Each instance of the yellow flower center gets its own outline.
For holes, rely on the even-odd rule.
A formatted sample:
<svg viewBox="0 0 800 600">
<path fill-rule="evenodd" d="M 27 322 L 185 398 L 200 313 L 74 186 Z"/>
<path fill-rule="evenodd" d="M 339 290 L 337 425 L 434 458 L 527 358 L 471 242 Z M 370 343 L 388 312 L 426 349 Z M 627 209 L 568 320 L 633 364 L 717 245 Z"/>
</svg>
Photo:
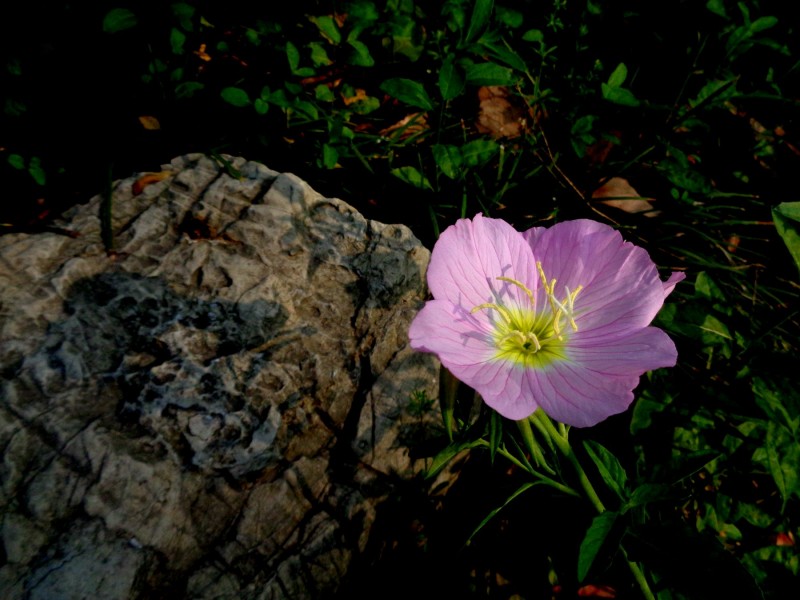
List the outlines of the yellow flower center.
<svg viewBox="0 0 800 600">
<path fill-rule="evenodd" d="M 556 279 L 548 280 L 542 267 L 541 262 L 537 262 L 537 268 L 547 300 L 547 306 L 541 310 L 537 310 L 535 297 L 532 291 L 519 281 L 505 277 L 496 278 L 516 286 L 525 292 L 529 300 L 529 307 L 514 306 L 510 307 L 495 303 L 485 303 L 472 308 L 472 313 L 482 310 L 494 310 L 500 317 L 494 321 L 495 330 L 493 334 L 494 342 L 497 352 L 494 358 L 498 360 L 508 360 L 527 368 L 541 368 L 557 360 L 567 360 L 566 344 L 569 333 L 568 328 L 577 333 L 578 327 L 575 321 L 574 306 L 575 299 L 584 286 L 579 285 L 573 292 L 565 286 L 566 296 L 561 302 L 555 296 Z"/>
</svg>

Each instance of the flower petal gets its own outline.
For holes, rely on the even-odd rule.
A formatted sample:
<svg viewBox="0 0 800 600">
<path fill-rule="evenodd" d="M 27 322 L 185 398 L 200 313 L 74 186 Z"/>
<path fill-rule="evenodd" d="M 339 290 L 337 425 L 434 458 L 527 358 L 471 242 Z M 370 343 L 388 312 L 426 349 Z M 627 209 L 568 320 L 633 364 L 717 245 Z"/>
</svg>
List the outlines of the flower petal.
<svg viewBox="0 0 800 600">
<path fill-rule="evenodd" d="M 481 381 L 476 385 L 472 385 L 481 396 L 486 404 L 508 419 L 517 420 L 528 418 L 539 406 L 534 396 L 529 393 L 525 382 L 527 371 L 510 362 L 504 361 L 492 361 L 480 366 L 480 374 Z"/>
<path fill-rule="evenodd" d="M 541 262 L 547 277 L 557 279 L 556 297 L 566 296 L 566 286 L 574 291 L 579 284 L 584 287 L 575 300 L 576 320 L 581 328 L 600 328 L 605 336 L 618 335 L 649 325 L 664 302 L 664 288 L 654 264 L 645 250 L 623 240 L 619 232 L 606 225 L 588 220 L 565 221 L 545 230 L 534 230 L 524 233 L 525 238 L 531 242 L 535 259 Z"/>
<path fill-rule="evenodd" d="M 613 376 L 597 373 L 570 362 L 563 362 L 551 365 L 547 370 L 530 371 L 527 381 L 531 393 L 548 416 L 563 423 L 578 427 L 587 427 L 595 425 L 612 415 L 623 412 L 627 409 L 633 400 L 633 390 L 638 384 L 639 379 L 638 375 Z"/>
<path fill-rule="evenodd" d="M 673 272 L 670 276 L 667 281 L 662 283 L 664 290 L 664 297 L 666 298 L 674 289 L 677 283 L 683 281 L 686 277 L 685 273 L 681 272 Z"/>
<path fill-rule="evenodd" d="M 432 300 L 427 303 L 413 320 L 409 332 L 411 347 L 417 350 L 437 354 L 443 365 L 457 378 L 477 391 L 489 405 L 508 418 L 517 419 L 526 418 L 538 408 L 534 398 L 521 394 L 522 371 L 511 363 L 495 359 L 496 350 L 490 333 L 482 320 L 476 318 L 464 309 L 444 300 Z"/>
<path fill-rule="evenodd" d="M 409 330 L 410 345 L 413 349 L 437 354 L 446 367 L 457 366 L 468 366 L 485 361 L 496 353 L 490 331 L 486 330 L 484 323 L 464 309 L 445 300 L 433 300 L 426 303 L 413 320 Z"/>
<path fill-rule="evenodd" d="M 557 420 L 573 426 L 584 427 L 593 425 L 615 414 L 625 411 L 633 400 L 633 389 L 638 385 L 640 376 L 646 371 L 676 365 L 677 353 L 674 344 L 666 333 L 654 327 L 648 327 L 622 338 L 605 342 L 588 343 L 577 334 L 570 339 L 570 360 L 551 364 L 547 369 L 529 372 L 528 379 L 529 391 L 548 415 Z"/>
<path fill-rule="evenodd" d="M 436 299 L 449 301 L 468 310 L 485 303 L 498 301 L 503 296 L 505 302 L 524 306 L 527 301 L 524 291 L 516 286 L 496 280 L 498 276 L 508 277 L 519 281 L 533 291 L 538 286 L 535 265 L 530 247 L 519 233 L 503 220 L 486 218 L 479 214 L 472 220 L 462 219 L 441 234 L 433 250 L 427 276 L 429 288 Z"/>
<path fill-rule="evenodd" d="M 578 332 L 570 338 L 569 351 L 570 359 L 582 367 L 600 374 L 615 375 L 639 375 L 658 368 L 675 366 L 677 359 L 677 350 L 674 343 L 663 330 L 653 327 L 647 327 L 621 338 L 609 340 Z"/>
</svg>

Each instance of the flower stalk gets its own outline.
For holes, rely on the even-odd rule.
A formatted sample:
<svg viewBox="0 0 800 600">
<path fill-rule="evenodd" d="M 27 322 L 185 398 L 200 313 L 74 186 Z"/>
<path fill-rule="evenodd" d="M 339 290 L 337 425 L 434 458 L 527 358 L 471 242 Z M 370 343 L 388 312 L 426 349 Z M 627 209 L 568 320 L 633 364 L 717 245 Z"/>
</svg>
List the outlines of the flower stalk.
<svg viewBox="0 0 800 600">
<path fill-rule="evenodd" d="M 568 440 L 568 432 L 565 426 L 560 423 L 558 431 L 552 421 L 540 408 L 529 419 L 538 423 L 541 427 L 572 466 L 578 478 L 580 484 L 587 498 L 599 514 L 604 513 L 606 509 Z M 648 600 L 656 600 L 643 571 L 639 564 L 628 559 L 626 550 L 621 547 L 623 555 L 628 566 L 644 597 Z"/>
</svg>

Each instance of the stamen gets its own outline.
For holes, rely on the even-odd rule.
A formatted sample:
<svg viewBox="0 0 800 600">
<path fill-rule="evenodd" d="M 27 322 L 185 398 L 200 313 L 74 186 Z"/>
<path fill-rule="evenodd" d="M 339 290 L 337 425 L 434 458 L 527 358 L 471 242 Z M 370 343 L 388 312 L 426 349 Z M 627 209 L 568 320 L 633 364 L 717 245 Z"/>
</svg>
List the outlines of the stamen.
<svg viewBox="0 0 800 600">
<path fill-rule="evenodd" d="M 569 325 L 574 331 L 578 332 L 578 327 L 574 317 L 574 303 L 578 293 L 583 289 L 583 285 L 579 285 L 574 292 L 570 291 L 569 287 L 565 286 L 566 294 L 566 298 L 562 301 L 557 300 L 555 296 L 555 286 L 557 279 L 553 278 L 548 281 L 543 269 L 541 262 L 537 260 L 537 269 L 553 315 L 552 325 L 555 338 L 562 339 L 562 334 L 561 324 L 562 318 L 566 318 Z"/>
<path fill-rule="evenodd" d="M 474 307 L 471 309 L 470 314 L 474 314 L 480 310 L 487 309 L 493 309 L 499 312 L 505 322 L 510 325 L 512 322 L 512 317 L 508 310 L 504 307 L 500 305 L 493 303 L 485 303 Z"/>
<path fill-rule="evenodd" d="M 496 277 L 497 280 L 517 287 L 528 295 L 530 306 L 517 306 L 516 302 L 507 307 L 499 302 L 487 302 L 472 308 L 471 315 L 483 309 L 497 311 L 499 316 L 493 323 L 494 331 L 494 343 L 498 351 L 498 358 L 509 359 L 529 367 L 545 365 L 557 357 L 566 359 L 565 342 L 565 330 L 567 326 L 577 333 L 578 327 L 575 318 L 575 301 L 583 286 L 579 284 L 574 291 L 564 285 L 565 296 L 560 301 L 555 295 L 557 278 L 548 279 L 541 262 L 537 261 L 536 266 L 550 313 L 545 309 L 540 312 L 536 311 L 536 294 L 519 280 L 503 276 Z"/>
<path fill-rule="evenodd" d="M 514 279 L 502 276 L 495 278 L 498 280 L 507 282 L 515 285 L 522 289 L 528 296 L 534 306 L 535 304 L 535 298 L 532 291 L 520 282 Z"/>
</svg>

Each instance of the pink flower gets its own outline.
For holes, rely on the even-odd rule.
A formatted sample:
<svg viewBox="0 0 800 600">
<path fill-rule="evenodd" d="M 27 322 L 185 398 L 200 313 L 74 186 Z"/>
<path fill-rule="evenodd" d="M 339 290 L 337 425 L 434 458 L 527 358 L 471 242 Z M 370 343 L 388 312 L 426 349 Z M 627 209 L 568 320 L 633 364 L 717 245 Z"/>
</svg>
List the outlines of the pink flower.
<svg viewBox="0 0 800 600">
<path fill-rule="evenodd" d="M 572 426 L 591 426 L 629 407 L 640 376 L 648 370 L 676 365 L 677 350 L 665 331 L 649 326 L 667 296 L 685 275 L 675 272 L 663 283 L 646 250 L 627 242 L 613 228 L 590 220 L 576 220 L 519 233 L 504 221 L 477 216 L 472 220 L 463 219 L 443 232 L 433 250 L 426 278 L 434 299 L 426 303 L 409 328 L 411 347 L 421 351 L 435 353 L 452 374 L 479 392 L 487 404 L 502 415 L 515 420 L 526 418 L 540 407 L 552 418 Z"/>
</svg>

